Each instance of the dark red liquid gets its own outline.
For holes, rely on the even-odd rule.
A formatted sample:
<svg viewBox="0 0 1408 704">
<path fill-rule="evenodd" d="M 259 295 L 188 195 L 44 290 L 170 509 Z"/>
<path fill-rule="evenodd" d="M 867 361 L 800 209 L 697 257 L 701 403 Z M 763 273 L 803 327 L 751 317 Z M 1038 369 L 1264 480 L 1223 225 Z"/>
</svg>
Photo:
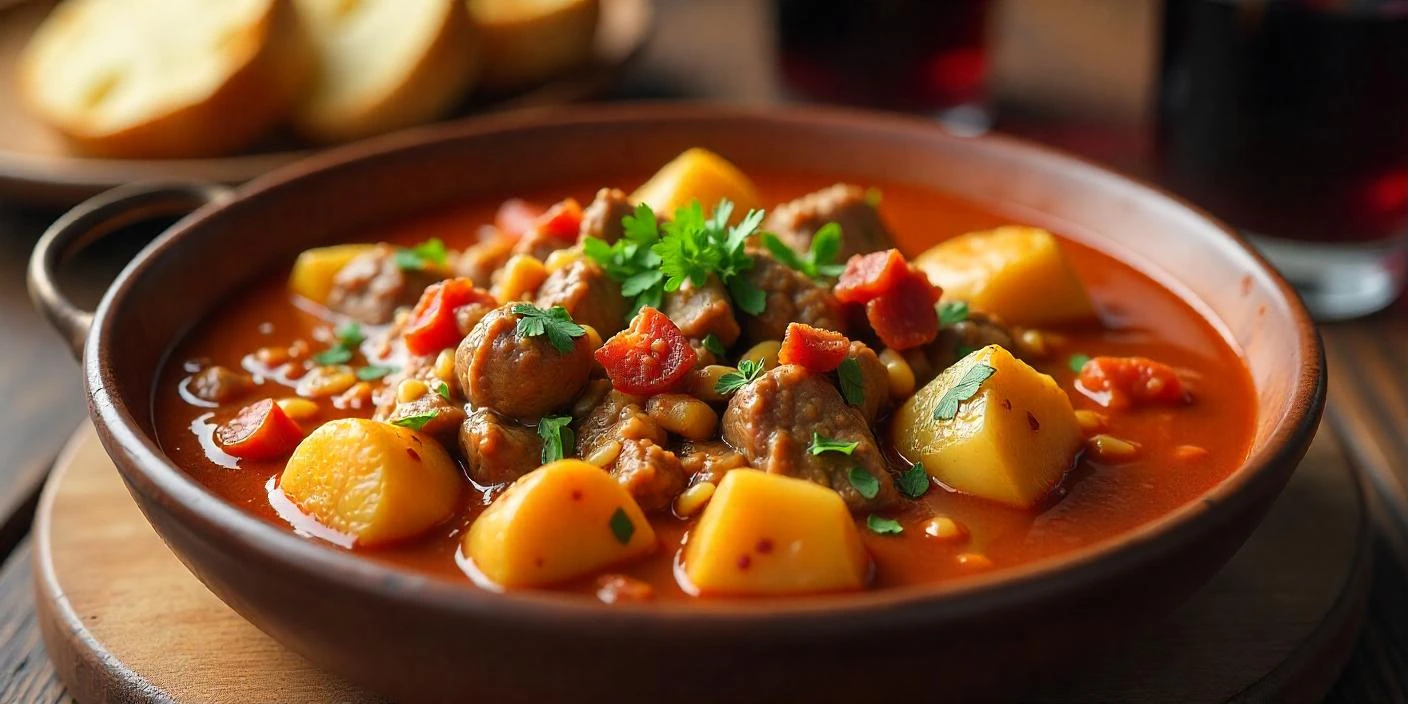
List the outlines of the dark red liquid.
<svg viewBox="0 0 1408 704">
<path fill-rule="evenodd" d="M 984 37 L 988 0 L 775 0 L 782 76 L 790 88 L 810 98 L 827 102 L 912 111 L 932 110 L 980 100 L 985 76 Z"/>
<path fill-rule="evenodd" d="M 1269 236 L 1326 241 L 1378 241 L 1400 234 L 1408 220 L 1408 4 L 1391 0 L 1347 2 L 1296 0 L 1168 0 L 1159 127 L 1160 176 L 1167 185 L 1236 226 Z"/>
</svg>

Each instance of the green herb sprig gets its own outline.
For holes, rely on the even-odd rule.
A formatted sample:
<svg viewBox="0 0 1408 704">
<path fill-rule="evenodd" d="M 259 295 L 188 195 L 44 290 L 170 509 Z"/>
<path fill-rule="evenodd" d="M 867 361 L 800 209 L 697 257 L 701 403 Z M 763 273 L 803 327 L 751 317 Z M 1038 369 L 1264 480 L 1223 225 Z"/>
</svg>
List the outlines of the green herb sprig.
<svg viewBox="0 0 1408 704">
<path fill-rule="evenodd" d="M 842 231 L 838 223 L 830 222 L 823 226 L 813 235 L 808 252 L 804 255 L 799 255 L 785 243 L 772 233 L 763 233 L 761 237 L 762 244 L 779 262 L 814 279 L 834 278 L 841 275 L 845 268 L 843 264 L 836 261 L 840 251 Z"/>
<path fill-rule="evenodd" d="M 898 521 L 871 513 L 867 518 L 867 527 L 871 532 L 882 535 L 897 535 L 903 533 L 903 527 Z"/>
<path fill-rule="evenodd" d="M 312 358 L 315 363 L 326 366 L 331 365 L 345 364 L 352 359 L 357 349 L 366 338 L 359 323 L 349 321 L 341 324 L 334 329 L 334 337 L 335 341 L 333 346 L 316 354 Z"/>
<path fill-rule="evenodd" d="M 897 484 L 902 495 L 912 499 L 921 498 L 928 491 L 931 486 L 930 478 L 922 463 L 917 463 L 910 469 L 900 474 Z"/>
<path fill-rule="evenodd" d="M 438 410 L 431 410 L 422 413 L 396 418 L 390 422 L 394 425 L 407 428 L 413 430 L 420 431 L 429 423 L 440 415 Z"/>
<path fill-rule="evenodd" d="M 438 238 L 433 238 L 409 248 L 398 248 L 395 253 L 394 260 L 398 268 L 411 271 L 433 269 L 445 269 L 448 265 L 448 251 L 442 240 Z"/>
<path fill-rule="evenodd" d="M 864 381 L 859 362 L 853 357 L 846 357 L 840 364 L 837 370 L 842 395 L 849 406 L 856 407 L 862 406 L 865 400 Z"/>
<path fill-rule="evenodd" d="M 814 432 L 811 444 L 807 450 L 811 455 L 815 456 L 830 452 L 851 456 L 859 445 L 859 441 L 847 441 L 828 438 Z"/>
<path fill-rule="evenodd" d="M 968 303 L 964 301 L 946 301 L 939 304 L 937 308 L 937 312 L 941 327 L 948 327 L 968 320 L 970 313 L 970 309 Z"/>
<path fill-rule="evenodd" d="M 956 417 L 959 405 L 975 396 L 982 384 L 996 372 L 995 368 L 986 364 L 976 364 L 967 371 L 958 383 L 949 388 L 941 397 L 933 413 L 933 419 L 938 420 L 951 420 Z"/>
<path fill-rule="evenodd" d="M 541 459 L 544 464 L 560 460 L 567 456 L 567 448 L 573 447 L 575 443 L 575 434 L 569 426 L 573 419 L 571 416 L 545 416 L 538 421 L 537 432 L 543 443 L 541 454 Z"/>
<path fill-rule="evenodd" d="M 527 303 L 519 303 L 512 308 L 512 312 L 519 317 L 516 326 L 516 333 L 522 337 L 546 336 L 549 342 L 560 354 L 570 353 L 574 347 L 573 338 L 585 336 L 585 329 L 574 321 L 566 309 L 559 305 L 546 310 Z"/>
<path fill-rule="evenodd" d="M 714 391 L 722 395 L 732 394 L 758 378 L 764 370 L 762 362 L 757 362 L 745 359 L 739 361 L 736 371 L 729 372 L 721 376 L 716 383 Z"/>
<path fill-rule="evenodd" d="M 629 543 L 636 530 L 632 521 L 623 508 L 618 507 L 609 519 L 609 527 L 614 537 L 620 544 L 625 545 Z"/>
<path fill-rule="evenodd" d="M 880 482 L 874 475 L 859 467 L 853 467 L 848 471 L 847 478 L 849 483 L 864 499 L 874 499 L 880 491 Z"/>
</svg>

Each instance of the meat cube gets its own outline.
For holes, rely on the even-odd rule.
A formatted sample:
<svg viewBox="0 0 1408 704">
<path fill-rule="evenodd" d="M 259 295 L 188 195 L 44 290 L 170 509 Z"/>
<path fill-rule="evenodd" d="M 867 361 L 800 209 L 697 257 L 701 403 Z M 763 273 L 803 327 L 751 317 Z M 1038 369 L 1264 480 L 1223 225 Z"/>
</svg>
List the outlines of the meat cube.
<svg viewBox="0 0 1408 704">
<path fill-rule="evenodd" d="M 684 471 L 690 478 L 691 485 L 707 482 L 717 485 L 730 470 L 748 467 L 748 460 L 723 442 L 719 441 L 685 443 L 680 450 L 680 458 Z"/>
<path fill-rule="evenodd" d="M 751 345 L 767 340 L 782 340 L 789 323 L 796 322 L 843 333 L 847 332 L 845 311 L 828 286 L 817 282 L 777 261 L 764 251 L 753 251 L 754 265 L 746 274 L 749 281 L 766 294 L 766 307 L 759 316 L 744 315 L 743 326 L 744 336 Z"/>
<path fill-rule="evenodd" d="M 222 404 L 236 399 L 247 393 L 254 385 L 250 375 L 234 371 L 222 366 L 216 365 L 204 369 L 190 378 L 187 384 L 187 391 L 198 399 L 211 403 Z"/>
<path fill-rule="evenodd" d="M 677 291 L 666 293 L 663 300 L 663 311 L 685 336 L 694 340 L 702 340 L 711 333 L 728 348 L 736 342 L 741 332 L 726 290 L 718 278 L 711 276 L 703 286 L 695 286 L 687 279 Z"/>
<path fill-rule="evenodd" d="M 868 199 L 864 190 L 854 185 L 838 184 L 778 206 L 772 211 L 763 226 L 764 230 L 776 233 L 780 239 L 797 251 L 805 251 L 809 248 L 814 234 L 828 223 L 835 222 L 841 229 L 842 240 L 838 261 L 843 262 L 851 256 L 890 248 L 894 246 L 892 236 L 876 208 Z"/>
<path fill-rule="evenodd" d="M 494 231 L 477 243 L 466 248 L 456 260 L 453 267 L 455 275 L 471 279 L 475 286 L 485 289 L 491 288 L 494 273 L 502 267 L 513 253 L 516 239 Z"/>
<path fill-rule="evenodd" d="M 364 323 L 378 325 L 391 322 L 398 307 L 414 305 L 426 287 L 441 278 L 432 272 L 402 269 L 396 262 L 395 248 L 386 244 L 380 244 L 372 249 L 354 258 L 335 275 L 327 303 L 328 309 Z"/>
<path fill-rule="evenodd" d="M 666 508 L 684 487 L 685 473 L 678 457 L 664 447 L 668 434 L 643 409 L 640 399 L 612 390 L 581 422 L 577 431 L 577 455 L 589 459 L 612 442 L 620 446 L 616 458 L 604 468 L 630 491 L 644 509 L 648 511 Z"/>
<path fill-rule="evenodd" d="M 583 212 L 579 241 L 587 237 L 593 237 L 604 241 L 612 245 L 624 235 L 623 219 L 634 213 L 634 207 L 624 193 L 618 189 L 604 188 L 598 191 L 593 201 Z"/>
<path fill-rule="evenodd" d="M 393 423 L 398 420 L 420 416 L 430 416 L 420 431 L 447 443 L 451 441 L 457 428 L 466 419 L 461 397 L 454 383 L 448 383 L 436 376 L 434 368 L 435 356 L 411 356 L 403 368 L 387 378 L 385 387 L 377 397 L 377 407 L 372 419 Z M 420 390 L 402 401 L 400 390 L 402 383 L 408 381 L 419 382 Z M 439 392 L 443 389 L 448 398 Z"/>
<path fill-rule="evenodd" d="M 889 375 L 884 365 L 873 350 L 863 342 L 853 341 L 850 346 L 847 357 L 855 360 L 860 371 L 860 391 L 863 401 L 855 407 L 869 424 L 873 424 L 882 412 L 888 409 L 890 404 Z"/>
<path fill-rule="evenodd" d="M 459 446 L 465 458 L 469 476 L 480 485 L 491 486 L 511 482 L 541 465 L 542 441 L 535 429 L 514 423 L 487 409 L 479 409 L 470 414 L 460 426 L 458 438 Z"/>
<path fill-rule="evenodd" d="M 550 274 L 539 290 L 535 304 L 543 309 L 561 304 L 578 324 L 591 325 L 604 340 L 625 328 L 630 305 L 622 295 L 619 284 L 609 278 L 600 266 L 590 260 L 580 259 Z"/>
<path fill-rule="evenodd" d="M 547 335 L 525 336 L 517 332 L 519 316 L 513 312 L 515 302 L 495 309 L 483 317 L 456 350 L 455 368 L 461 389 L 470 403 L 477 408 L 489 408 L 504 415 L 522 420 L 533 419 L 569 405 L 588 381 L 593 363 L 586 336 L 574 338 L 572 349 L 561 353 L 551 343 Z"/>
<path fill-rule="evenodd" d="M 936 339 L 916 349 L 921 355 L 907 355 L 919 386 L 923 385 L 954 364 L 969 352 L 991 345 L 997 345 L 1015 353 L 1014 339 L 1009 329 L 995 317 L 972 310 L 966 320 L 942 327 Z"/>
</svg>

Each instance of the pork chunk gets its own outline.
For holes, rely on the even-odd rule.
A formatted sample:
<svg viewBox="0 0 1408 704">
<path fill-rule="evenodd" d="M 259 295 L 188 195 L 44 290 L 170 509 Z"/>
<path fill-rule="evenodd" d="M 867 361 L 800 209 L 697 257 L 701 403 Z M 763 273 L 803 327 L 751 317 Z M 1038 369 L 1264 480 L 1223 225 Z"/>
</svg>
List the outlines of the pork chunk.
<svg viewBox="0 0 1408 704">
<path fill-rule="evenodd" d="M 617 189 L 604 188 L 598 191 L 594 199 L 583 212 L 583 218 L 580 229 L 579 240 L 589 237 L 600 239 L 612 245 L 624 235 L 623 219 L 634 213 L 634 207 L 623 192 Z"/>
<path fill-rule="evenodd" d="M 461 390 L 474 408 L 488 408 L 509 417 L 524 420 L 534 419 L 571 404 L 588 380 L 593 362 L 586 336 L 574 338 L 572 349 L 564 353 L 553 347 L 547 335 L 525 336 L 517 332 L 518 315 L 513 312 L 514 302 L 495 309 L 483 317 L 457 348 L 455 367 Z"/>
<path fill-rule="evenodd" d="M 603 269 L 593 261 L 580 259 L 561 268 L 549 275 L 540 288 L 535 303 L 538 307 L 547 308 L 557 305 L 563 306 L 576 322 L 593 327 L 605 339 L 625 328 L 630 305 L 622 295 L 620 285 L 609 278 Z"/>
<path fill-rule="evenodd" d="M 391 322 L 398 307 L 414 305 L 425 288 L 442 277 L 426 271 L 401 269 L 396 262 L 395 247 L 382 243 L 353 259 L 335 275 L 327 303 L 328 309 L 364 323 L 378 325 Z"/>
<path fill-rule="evenodd" d="M 678 457 L 665 447 L 667 433 L 644 410 L 640 399 L 613 390 L 581 421 L 577 430 L 577 455 L 588 459 L 613 441 L 621 446 L 617 457 L 604 468 L 629 490 L 646 511 L 665 509 L 685 486 L 685 473 Z"/>
<path fill-rule="evenodd" d="M 865 190 L 853 185 L 837 184 L 781 205 L 774 209 L 764 224 L 763 229 L 774 233 L 795 250 L 806 251 L 810 246 L 813 235 L 827 223 L 834 222 L 840 227 L 842 236 L 839 261 L 843 262 L 853 255 L 893 248 L 893 238 L 875 206 L 867 199 Z"/>
<path fill-rule="evenodd" d="M 663 311 L 685 336 L 694 340 L 702 340 L 708 335 L 713 334 L 727 347 L 732 346 L 740 336 L 741 329 L 735 317 L 733 308 L 725 288 L 718 278 L 711 276 L 704 285 L 696 287 L 687 279 L 677 291 L 665 293 L 663 300 Z"/>
<path fill-rule="evenodd" d="M 846 334 L 847 330 L 845 311 L 828 286 L 817 282 L 777 261 L 764 251 L 753 251 L 754 265 L 746 274 L 749 281 L 766 294 L 766 307 L 760 315 L 744 315 L 743 330 L 746 340 L 751 344 L 767 340 L 781 340 L 789 323 L 797 322 Z"/>
<path fill-rule="evenodd" d="M 511 482 L 541 465 L 542 441 L 535 429 L 515 423 L 487 409 L 478 409 L 469 415 L 459 427 L 458 444 L 465 458 L 469 476 L 480 485 L 490 486 Z"/>
</svg>

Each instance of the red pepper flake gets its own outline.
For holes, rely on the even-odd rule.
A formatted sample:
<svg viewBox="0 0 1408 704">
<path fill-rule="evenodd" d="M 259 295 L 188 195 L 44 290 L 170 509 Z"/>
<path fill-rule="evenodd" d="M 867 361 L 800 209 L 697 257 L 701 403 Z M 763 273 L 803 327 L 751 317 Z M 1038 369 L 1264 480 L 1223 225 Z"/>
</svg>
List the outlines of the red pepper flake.
<svg viewBox="0 0 1408 704">
<path fill-rule="evenodd" d="M 769 554 L 773 552 L 774 544 L 772 540 L 768 538 L 762 538 L 757 542 L 756 549 L 757 552 L 763 554 Z"/>
<path fill-rule="evenodd" d="M 1002 399 L 1002 407 L 1007 411 L 1012 411 L 1012 404 L 1010 399 Z"/>
<path fill-rule="evenodd" d="M 746 571 L 751 565 L 751 557 L 746 554 L 739 556 L 737 563 L 740 570 Z"/>
<path fill-rule="evenodd" d="M 412 448 L 408 447 L 404 449 L 411 458 L 413 460 L 417 462 L 421 461 L 420 455 Z"/>
<path fill-rule="evenodd" d="M 573 501 L 579 501 L 583 498 L 583 494 L 581 490 L 572 490 L 571 497 Z"/>
<path fill-rule="evenodd" d="M 1026 414 L 1026 415 L 1029 426 L 1032 431 L 1039 431 L 1040 425 L 1036 417 L 1029 411 Z"/>
</svg>

